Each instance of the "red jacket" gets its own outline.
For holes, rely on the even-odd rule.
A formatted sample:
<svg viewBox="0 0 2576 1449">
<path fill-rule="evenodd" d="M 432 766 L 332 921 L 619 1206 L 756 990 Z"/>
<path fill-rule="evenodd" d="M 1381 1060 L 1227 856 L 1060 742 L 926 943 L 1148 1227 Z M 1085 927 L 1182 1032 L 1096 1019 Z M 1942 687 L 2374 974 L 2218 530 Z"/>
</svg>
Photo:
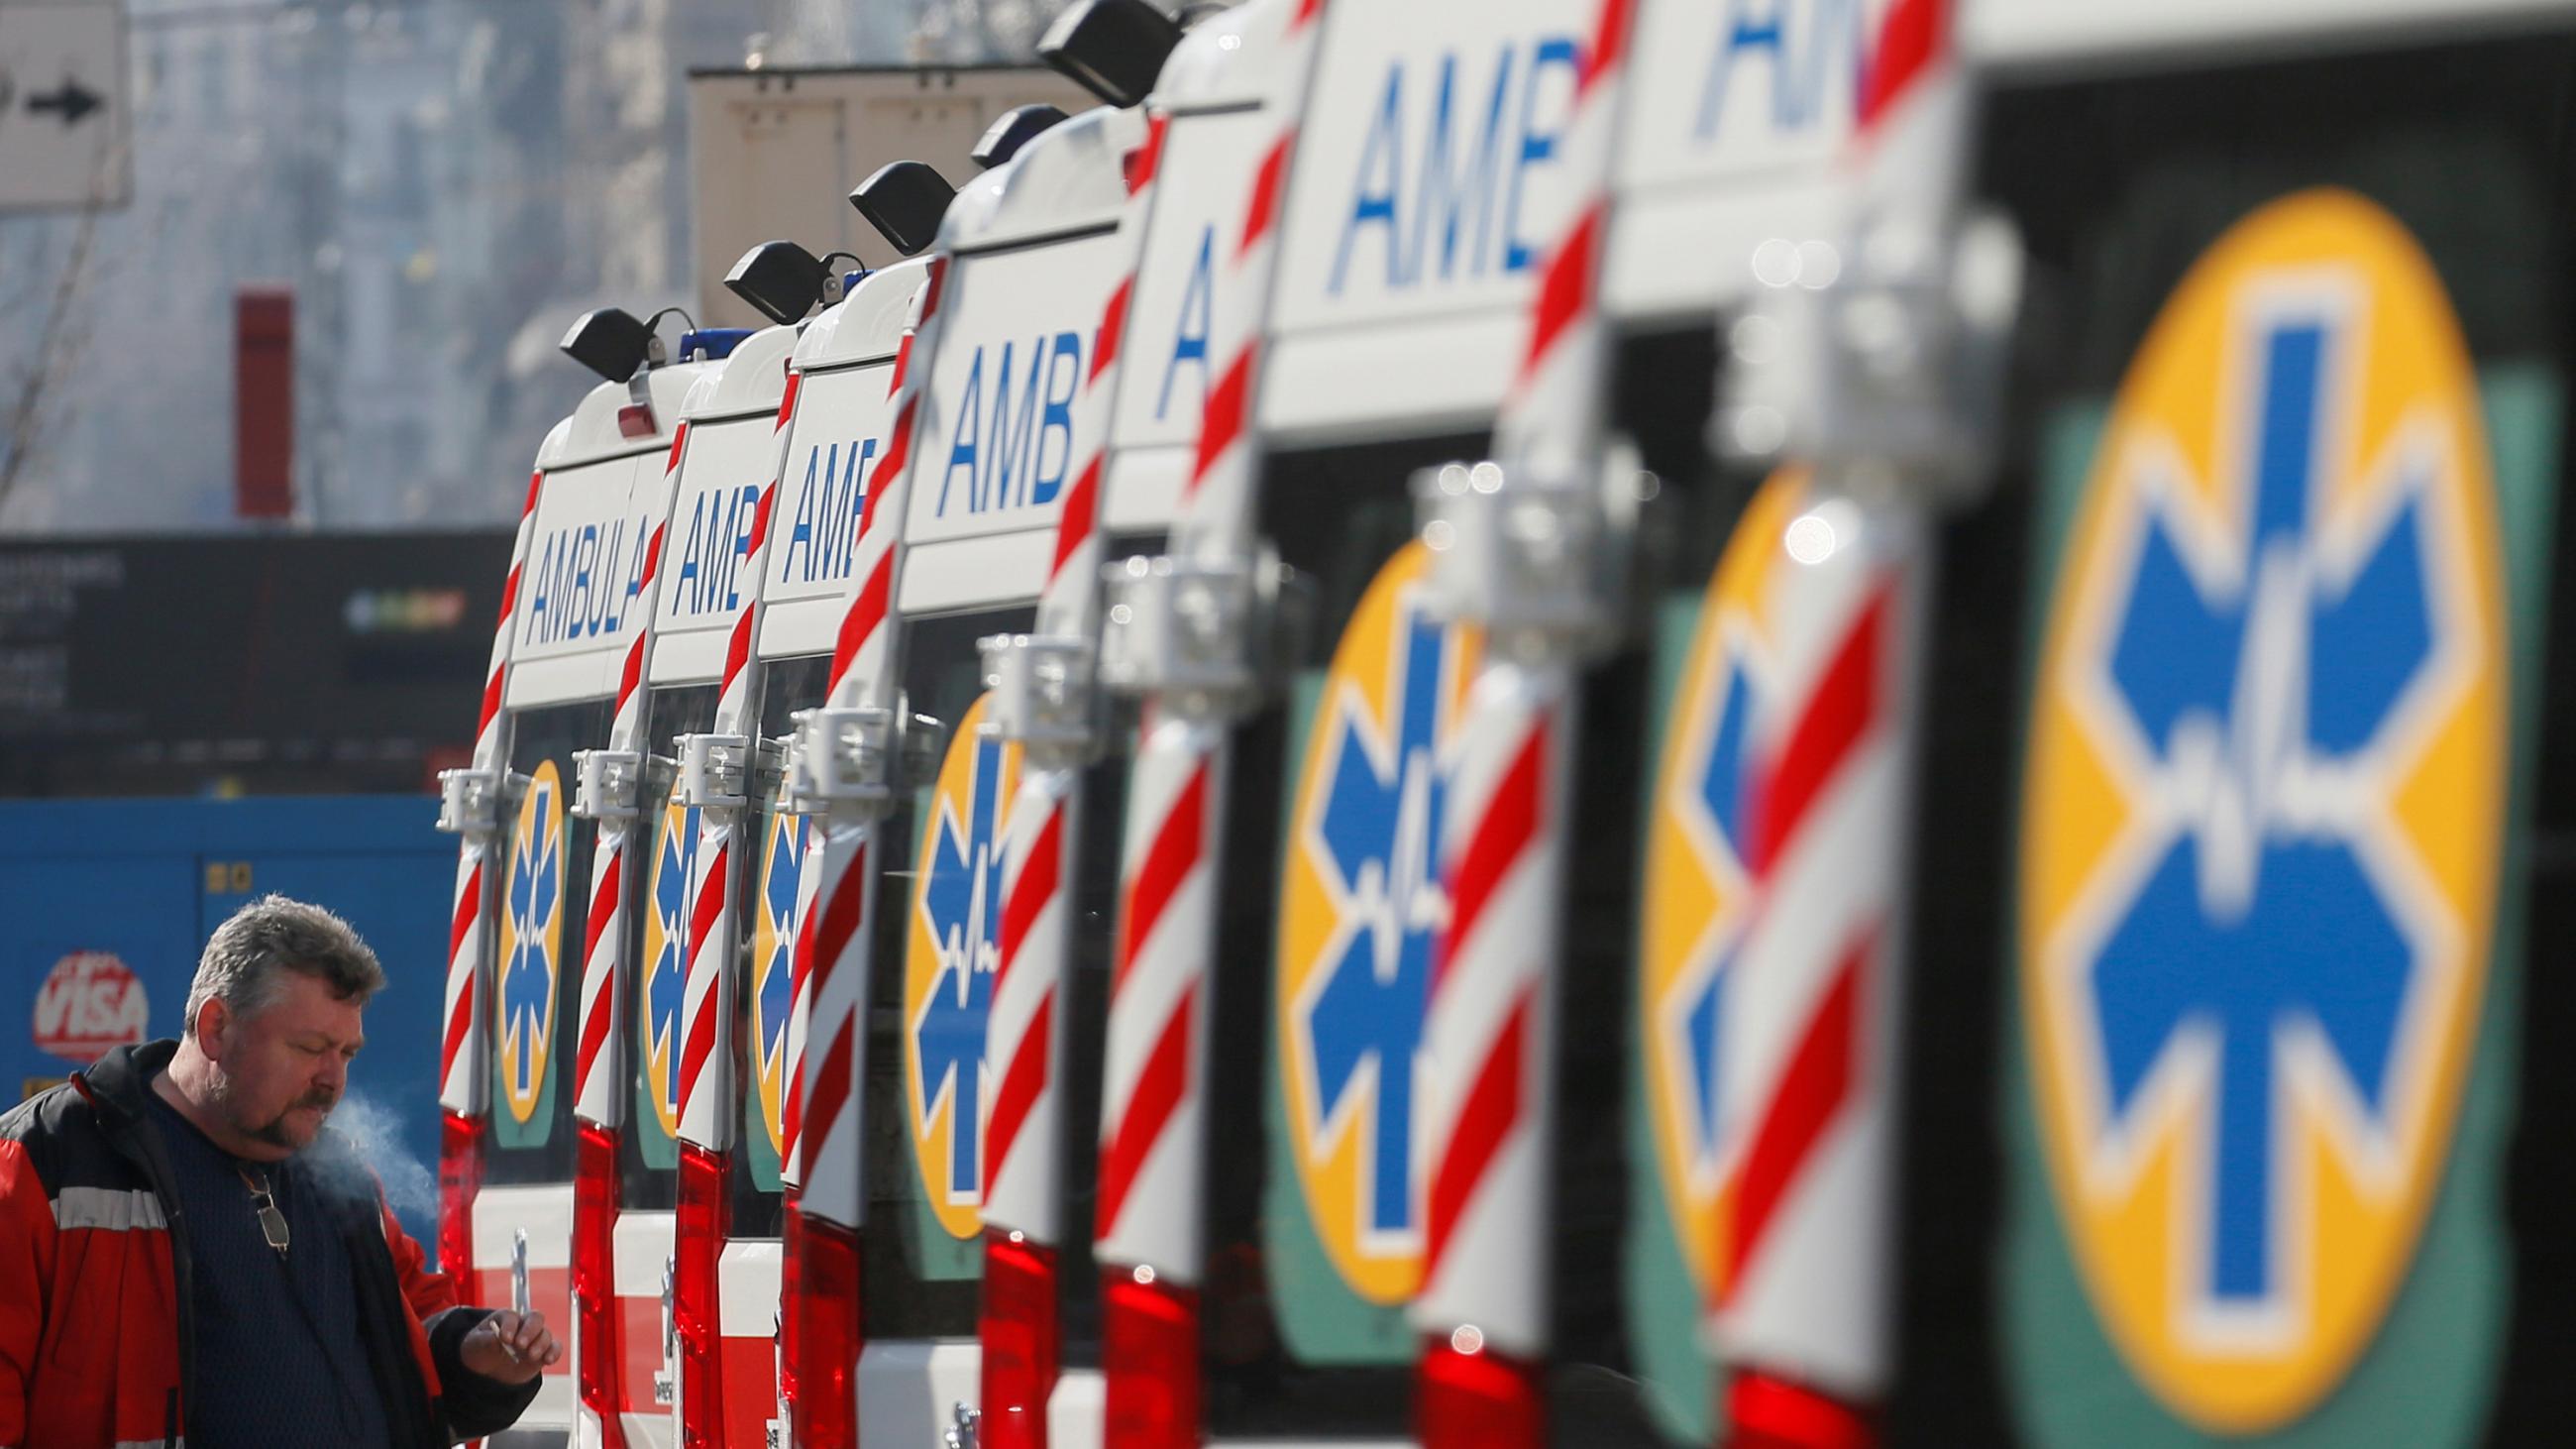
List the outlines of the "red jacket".
<svg viewBox="0 0 2576 1449">
<path fill-rule="evenodd" d="M 172 1177 L 142 1096 L 175 1052 L 175 1041 L 116 1050 L 86 1071 L 0 1116 L 0 1449 L 111 1449 L 183 1443 L 194 1358 L 187 1237 L 171 1227 Z M 425 1267 L 425 1256 L 377 1195 L 330 1203 L 352 1253 L 362 1324 L 401 1324 L 402 1353 L 387 1332 L 373 1362 L 381 1385 L 394 1386 L 385 1409 L 398 1446 L 437 1446 L 506 1428 L 525 1409 L 538 1384 L 504 1385 L 464 1368 L 457 1354 L 463 1337 L 489 1311 L 460 1307 L 451 1281 Z"/>
</svg>

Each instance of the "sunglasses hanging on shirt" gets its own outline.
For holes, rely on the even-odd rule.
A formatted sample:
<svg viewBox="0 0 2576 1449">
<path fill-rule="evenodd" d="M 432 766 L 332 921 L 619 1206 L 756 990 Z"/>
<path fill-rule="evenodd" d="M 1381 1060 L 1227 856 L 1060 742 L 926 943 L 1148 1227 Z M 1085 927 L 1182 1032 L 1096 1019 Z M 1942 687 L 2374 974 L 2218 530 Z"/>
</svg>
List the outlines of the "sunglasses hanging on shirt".
<svg viewBox="0 0 2576 1449">
<path fill-rule="evenodd" d="M 288 1221 L 276 1204 L 265 1174 L 253 1174 L 248 1168 L 236 1168 L 252 1196 L 263 1235 L 267 1243 L 283 1260 L 287 1254 L 291 1239 Z"/>
</svg>

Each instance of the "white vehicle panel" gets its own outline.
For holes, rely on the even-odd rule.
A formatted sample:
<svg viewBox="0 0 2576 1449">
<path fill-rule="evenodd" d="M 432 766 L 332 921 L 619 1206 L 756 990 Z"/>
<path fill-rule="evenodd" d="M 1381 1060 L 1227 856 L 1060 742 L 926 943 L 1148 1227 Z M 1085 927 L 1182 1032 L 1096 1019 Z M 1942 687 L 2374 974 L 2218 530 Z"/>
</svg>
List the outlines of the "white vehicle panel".
<svg viewBox="0 0 2576 1449">
<path fill-rule="evenodd" d="M 568 1286 L 574 1202 L 570 1183 L 523 1186 L 485 1186 L 476 1195 L 472 1211 L 475 1283 L 460 1286 L 465 1301 L 508 1307 L 517 1233 L 526 1232 L 532 1307 L 547 1314 L 560 1335 L 570 1330 L 570 1313 L 548 1311 L 548 1299 L 560 1295 L 544 1286 L 549 1283 Z M 559 1370 L 542 1375 L 537 1396 L 515 1427 L 569 1429 L 574 1415 L 575 1391 L 568 1358 Z"/>
<path fill-rule="evenodd" d="M 640 453 L 553 470 L 543 478 L 518 592 L 505 705 L 517 707 L 599 696 L 612 692 L 623 648 L 643 621 L 637 599 L 646 551 L 666 501 L 661 454 Z"/>
<path fill-rule="evenodd" d="M 675 1252 L 675 1214 L 669 1211 L 625 1211 L 619 1213 L 612 1231 L 612 1291 L 619 1298 L 660 1302 Z M 630 1444 L 645 1443 L 664 1449 L 676 1441 L 676 1427 L 667 1411 L 657 1414 L 623 1413 Z M 650 1358 L 658 1364 L 654 1385 L 668 1400 L 675 1385 L 675 1367 L 664 1351 L 658 1338 L 649 1348 Z M 635 1344 L 626 1344 L 629 1365 L 638 1357 Z M 649 1437 L 638 1441 L 639 1431 Z"/>
<path fill-rule="evenodd" d="M 1528 336 L 1528 324 L 1522 315 L 1507 312 L 1490 316 L 1454 318 L 1372 334 L 1363 354 L 1338 337 L 1282 339 L 1272 353 L 1256 414 L 1258 429 L 1266 445 L 1294 447 L 1355 440 L 1396 431 L 1426 432 L 1475 429 L 1489 423 Z"/>
<path fill-rule="evenodd" d="M 1116 231 L 1107 230 L 1053 244 L 957 258 L 947 284 L 949 291 L 915 441 L 906 544 L 1034 530 L 1053 532 L 1073 470 L 1095 445 L 1074 435 L 1088 410 L 1076 407 L 1104 304 L 1128 256 Z"/>
<path fill-rule="evenodd" d="M 911 547 L 902 563 L 896 602 L 899 613 L 911 617 L 1035 601 L 1051 561 L 1054 538 L 1049 531 L 1016 533 L 987 538 L 954 540 Z"/>
<path fill-rule="evenodd" d="M 764 610 L 757 647 L 764 659 L 831 649 L 845 609 L 856 561 L 856 543 L 870 476 L 886 449 L 894 410 L 889 393 L 894 361 L 888 360 L 804 375 L 773 503 L 763 591 Z"/>
<path fill-rule="evenodd" d="M 1892 0 L 1775 0 L 1756 6 L 1690 0 L 1647 0 L 1638 16 L 1617 180 L 1618 197 L 1603 283 L 1605 306 L 1625 317 L 1704 311 L 1746 285 L 1752 249 L 1768 236 L 1806 236 L 1823 223 L 1826 178 L 1855 133 L 1859 80 L 1870 37 L 1875 36 Z"/>
<path fill-rule="evenodd" d="M 2134 61 L 2143 53 L 2225 50 L 2241 60 L 2254 47 L 2276 55 L 2361 43 L 2456 42 L 2507 29 L 2516 21 L 2572 18 L 2576 9 L 2568 0 L 2268 0 L 2258 5 L 2221 0 L 1967 0 L 1960 18 L 1963 52 L 1980 63 L 2008 65 Z"/>
<path fill-rule="evenodd" d="M 1231 297 L 1222 283 L 1240 237 L 1260 162 L 1280 123 L 1275 114 L 1250 109 L 1171 118 L 1157 169 L 1147 227 L 1122 343 L 1123 363 L 1112 431 L 1113 460 L 1108 479 L 1113 494 L 1126 486 L 1124 476 L 1144 450 L 1169 450 L 1181 456 L 1168 467 L 1184 471 L 1198 439 L 1205 398 L 1220 359 L 1210 349 L 1242 333 L 1241 319 L 1217 317 L 1215 309 Z"/>
<path fill-rule="evenodd" d="M 664 552 L 657 572 L 650 681 L 659 684 L 720 674 L 724 641 L 759 586 L 747 566 L 759 496 L 777 463 L 778 435 L 772 416 L 749 416 L 690 425 L 664 533 Z M 712 666 L 705 664 L 712 644 Z"/>
<path fill-rule="evenodd" d="M 1103 1449 L 1105 1425 L 1105 1377 L 1098 1369 L 1070 1369 L 1062 1372 L 1048 1402 L 1048 1449 Z"/>
<path fill-rule="evenodd" d="M 870 1342 L 862 1351 L 859 1366 L 860 1443 L 871 1445 L 938 1445 L 943 1431 L 955 1425 L 954 1406 L 961 1404 L 971 1408 L 979 1403 L 980 1349 L 973 1340 Z"/>
<path fill-rule="evenodd" d="M 719 1262 L 719 1333 L 725 1337 L 772 1337 L 777 1333 L 781 1299 L 783 1242 L 774 1239 L 728 1241 L 721 1250 Z"/>
<path fill-rule="evenodd" d="M 1582 52 L 1595 8 L 1586 0 L 1486 0 L 1480 4 L 1336 6 L 1325 14 L 1316 81 L 1298 139 L 1285 217 L 1274 319 L 1279 351 L 1330 348 L 1336 371 L 1357 376 L 1347 393 L 1372 400 L 1368 418 L 1405 418 L 1414 408 L 1449 413 L 1469 391 L 1480 408 L 1491 408 L 1508 373 L 1486 358 L 1457 375 L 1482 337 L 1441 333 L 1435 323 L 1462 317 L 1519 316 L 1530 298 L 1541 253 L 1567 226 L 1578 194 L 1563 158 Z M 1427 345 L 1394 354 L 1349 345 L 1353 328 L 1398 329 Z M 1320 411 L 1294 398 L 1281 403 L 1283 417 Z M 1424 375 L 1420 356 L 1435 352 L 1444 364 Z M 1296 373 L 1299 378 L 1322 375 L 1321 362 Z M 1274 374 L 1264 393 L 1290 384 Z"/>
</svg>

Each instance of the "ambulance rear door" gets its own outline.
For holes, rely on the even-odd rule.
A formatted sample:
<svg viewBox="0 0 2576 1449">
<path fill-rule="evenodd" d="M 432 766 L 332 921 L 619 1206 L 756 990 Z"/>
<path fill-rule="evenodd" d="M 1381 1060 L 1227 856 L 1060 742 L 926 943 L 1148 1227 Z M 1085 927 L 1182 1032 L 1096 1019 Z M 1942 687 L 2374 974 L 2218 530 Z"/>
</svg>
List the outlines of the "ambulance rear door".
<svg viewBox="0 0 2576 1449">
<path fill-rule="evenodd" d="M 685 909 L 689 866 L 699 838 L 697 814 L 673 803 L 672 738 L 711 727 L 726 638 L 757 589 L 747 559 L 759 497 L 776 465 L 777 413 L 796 332 L 774 326 L 747 337 L 688 397 L 652 592 L 653 611 L 632 742 L 619 742 L 648 756 L 637 788 L 636 819 L 627 846 L 616 990 L 623 994 L 617 1214 L 611 1249 L 620 1341 L 614 1392 L 630 1442 L 664 1446 L 675 1441 L 676 1364 L 665 1294 L 672 1277 L 677 1163 L 679 1023 L 687 939 Z M 775 1272 L 768 1291 L 775 1312 Z"/>
<path fill-rule="evenodd" d="M 1218 1438 L 1408 1440 L 1413 1428 L 1415 1333 L 1405 1314 L 1422 1277 L 1428 1168 L 1422 1039 L 1432 948 L 1448 908 L 1437 879 L 1444 791 L 1477 655 L 1471 632 L 1429 620 L 1410 483 L 1416 469 L 1485 455 L 1494 413 L 1523 347 L 1540 256 L 1573 218 L 1562 147 L 1596 7 L 1585 0 L 1508 0 L 1508 4 L 1327 7 L 1286 189 L 1262 380 L 1253 408 L 1262 458 L 1257 531 L 1313 589 L 1282 699 L 1237 730 L 1223 818 L 1208 1107 L 1211 1158 L 1204 1313 L 1232 1326 L 1207 1357 L 1209 1431 Z"/>
<path fill-rule="evenodd" d="M 2565 1115 L 2565 901 L 2566 725 L 2543 711 L 2565 701 L 2564 607 L 2550 596 L 2567 544 L 2571 113 L 2576 17 L 2564 4 L 2113 4 L 2068 8 L 1998 1 L 1970 11 L 1970 56 L 1985 77 L 1978 188 L 2019 225 L 2033 278 L 1993 502 L 1961 523 L 1937 641 L 1920 938 L 1939 944 L 1909 1033 L 1921 1106 L 1908 1186 L 1904 1421 L 1940 1442 L 2470 1445 L 2545 1441 L 2565 1429 L 2564 1376 L 2545 1366 L 2570 1289 L 2555 1231 L 2557 1176 L 2524 1159 Z"/>
<path fill-rule="evenodd" d="M 931 369 L 918 420 L 895 601 L 899 667 L 910 710 L 942 721 L 947 739 L 937 778 L 879 827 L 887 873 L 874 916 L 865 1099 L 869 1225 L 862 1276 L 870 1340 L 861 1361 L 862 1438 L 930 1436 L 978 1403 L 980 1361 L 975 1341 L 984 1255 L 985 1134 L 999 1081 L 983 1055 L 1002 907 L 1001 856 L 1019 751 L 984 733 L 982 637 L 1030 630 L 1073 469 L 1098 450 L 1098 438 L 1077 436 L 1078 401 L 1106 300 L 1131 261 L 1119 234 L 1123 158 L 1145 140 L 1141 115 L 1100 107 L 1034 137 L 1012 161 L 962 188 L 943 225 L 939 246 L 951 256 L 934 347 L 914 361 Z M 1088 1222 L 1080 1227 L 1063 1287 L 1089 1293 Z M 1033 1220 L 1022 1228 L 1041 1241 L 1059 1242 L 1059 1224 Z"/>
</svg>

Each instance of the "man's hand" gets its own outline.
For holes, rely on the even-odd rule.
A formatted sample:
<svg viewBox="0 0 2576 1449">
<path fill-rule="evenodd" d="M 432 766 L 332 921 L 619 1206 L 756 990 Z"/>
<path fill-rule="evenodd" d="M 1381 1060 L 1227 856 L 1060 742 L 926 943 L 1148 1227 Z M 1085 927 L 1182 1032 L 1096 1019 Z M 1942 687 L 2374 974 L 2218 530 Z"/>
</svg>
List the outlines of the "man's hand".
<svg viewBox="0 0 2576 1449">
<path fill-rule="evenodd" d="M 507 1384 L 523 1384 L 562 1358 L 562 1348 L 540 1314 L 498 1310 L 467 1333 L 458 1349 L 462 1362 L 468 1370 Z"/>
</svg>

